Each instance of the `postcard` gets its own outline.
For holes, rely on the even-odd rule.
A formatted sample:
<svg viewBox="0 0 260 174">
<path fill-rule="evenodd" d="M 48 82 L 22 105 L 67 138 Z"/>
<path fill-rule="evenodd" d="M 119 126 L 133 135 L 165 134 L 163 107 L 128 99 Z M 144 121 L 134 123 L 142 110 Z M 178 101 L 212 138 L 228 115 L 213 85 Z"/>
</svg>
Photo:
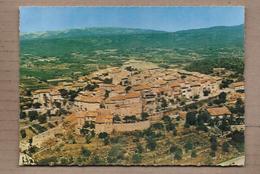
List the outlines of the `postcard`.
<svg viewBox="0 0 260 174">
<path fill-rule="evenodd" d="M 244 54 L 244 6 L 213 6 L 125 7 L 32 7 L 20 7 L 20 83 L 19 87 L 20 99 L 19 136 L 19 165 L 26 166 L 186 166 L 243 166 L 245 161 L 244 140 L 245 123 Z"/>
</svg>

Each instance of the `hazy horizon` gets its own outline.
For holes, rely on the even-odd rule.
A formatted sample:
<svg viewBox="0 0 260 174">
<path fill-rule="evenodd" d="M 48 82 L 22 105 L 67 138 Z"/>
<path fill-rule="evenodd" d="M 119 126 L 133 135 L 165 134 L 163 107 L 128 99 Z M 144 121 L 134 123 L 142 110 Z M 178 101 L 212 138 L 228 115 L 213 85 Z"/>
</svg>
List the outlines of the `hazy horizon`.
<svg viewBox="0 0 260 174">
<path fill-rule="evenodd" d="M 205 7 L 187 7 L 182 6 L 178 7 L 20 7 L 20 26 L 19 28 L 21 33 L 29 33 L 53 31 L 59 31 L 72 29 L 95 28 L 122 28 L 141 29 L 171 32 L 184 30 L 204 28 L 208 28 L 218 26 L 232 26 L 244 24 L 244 7 L 240 6 L 233 6 L 225 7 L 221 6 Z"/>
<path fill-rule="evenodd" d="M 37 33 L 54 32 L 61 32 L 71 30 L 78 30 L 91 29 L 95 29 L 110 28 L 127 29 L 131 29 L 135 30 L 133 29 L 140 30 L 148 30 L 162 32 L 166 32 L 171 33 L 171 31 L 166 31 L 153 29 L 145 28 L 138 28 L 122 27 L 111 27 L 107 26 L 109 27 L 88 27 L 74 28 L 70 28 L 58 30 L 49 30 L 43 31 L 27 32 L 20 32 L 20 34 L 30 34 Z M 203 29 L 219 27 L 234 27 L 242 25 L 244 25 L 244 23 L 236 25 L 225 25 L 227 26 L 221 25 L 208 27 L 198 28 L 183 29 L 183 30 L 172 31 L 172 32 L 176 32 L 190 30 Z"/>
</svg>

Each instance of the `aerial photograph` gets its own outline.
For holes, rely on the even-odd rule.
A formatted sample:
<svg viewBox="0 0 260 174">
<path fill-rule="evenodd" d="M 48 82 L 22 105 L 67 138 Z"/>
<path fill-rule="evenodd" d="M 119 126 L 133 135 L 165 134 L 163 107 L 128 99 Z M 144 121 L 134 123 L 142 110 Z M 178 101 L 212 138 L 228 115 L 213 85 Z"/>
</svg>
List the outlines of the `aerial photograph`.
<svg viewBox="0 0 260 174">
<path fill-rule="evenodd" d="M 32 7 L 20 7 L 20 56 L 20 75 L 19 94 L 20 98 L 19 129 L 19 165 L 24 166 L 243 166 L 245 162 L 244 140 L 245 122 L 244 38 L 244 6 L 211 6 L 130 7 L 71 7 Z"/>
</svg>

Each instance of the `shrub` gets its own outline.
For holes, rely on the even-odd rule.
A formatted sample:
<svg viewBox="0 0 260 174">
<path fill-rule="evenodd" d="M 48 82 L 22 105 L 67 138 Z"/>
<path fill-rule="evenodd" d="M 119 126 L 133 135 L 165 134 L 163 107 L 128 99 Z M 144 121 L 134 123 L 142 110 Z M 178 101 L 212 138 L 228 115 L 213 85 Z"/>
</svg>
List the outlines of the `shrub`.
<svg viewBox="0 0 260 174">
<path fill-rule="evenodd" d="M 21 129 L 20 132 L 21 137 L 24 138 L 26 137 L 26 131 L 23 129 Z"/>
<path fill-rule="evenodd" d="M 91 156 L 91 151 L 84 147 L 82 147 L 81 152 L 82 156 L 83 156 L 87 158 L 89 158 L 90 154 Z"/>
<path fill-rule="evenodd" d="M 132 158 L 133 163 L 137 164 L 138 162 L 139 164 L 142 160 L 142 155 L 139 153 L 135 153 Z"/>
</svg>

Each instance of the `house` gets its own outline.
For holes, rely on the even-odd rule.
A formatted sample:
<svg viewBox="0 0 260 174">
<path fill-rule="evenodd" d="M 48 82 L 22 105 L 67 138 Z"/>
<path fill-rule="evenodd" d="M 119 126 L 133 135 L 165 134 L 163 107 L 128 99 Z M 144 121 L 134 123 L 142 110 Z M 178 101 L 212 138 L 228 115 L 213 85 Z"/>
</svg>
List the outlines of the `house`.
<svg viewBox="0 0 260 174">
<path fill-rule="evenodd" d="M 223 107 L 218 107 L 208 108 L 207 111 L 211 117 L 213 119 L 217 117 L 222 118 L 225 116 L 230 116 L 231 114 L 230 110 L 225 106 L 221 106 Z"/>
<path fill-rule="evenodd" d="M 97 111 L 80 111 L 75 113 L 74 112 L 75 117 L 77 120 L 79 127 L 82 127 L 86 121 L 91 121 L 95 122 L 96 120 L 97 115 L 98 115 Z"/>
<path fill-rule="evenodd" d="M 124 116 L 129 115 L 135 115 L 137 116 L 141 114 L 142 112 L 142 104 L 141 93 L 139 92 L 130 92 L 124 95 L 119 95 L 108 98 L 105 102 L 105 107 L 113 112 L 114 115 Z"/>
<path fill-rule="evenodd" d="M 233 105 L 238 101 L 236 100 L 241 99 L 243 102 L 245 98 L 245 93 L 242 93 L 236 92 L 234 93 L 230 93 L 227 97 L 228 103 L 232 105 Z"/>
<path fill-rule="evenodd" d="M 191 94 L 193 97 L 196 96 L 200 96 L 201 92 L 201 88 L 199 87 L 201 87 L 199 83 L 195 82 L 191 83 Z"/>
<path fill-rule="evenodd" d="M 170 117 L 175 119 L 179 117 L 180 119 L 185 120 L 186 118 L 187 112 L 185 111 L 178 111 L 176 112 L 172 113 L 174 114 L 170 114 Z"/>
<path fill-rule="evenodd" d="M 103 100 L 102 101 L 102 97 L 98 96 L 88 96 L 80 95 L 75 98 L 75 103 L 74 101 L 75 106 L 82 110 L 89 111 L 94 111 L 100 108 L 100 106 Z"/>
<path fill-rule="evenodd" d="M 245 125 L 231 125 L 231 131 L 237 131 L 235 130 L 240 131 L 244 131 L 245 129 Z"/>
<path fill-rule="evenodd" d="M 43 105 L 48 102 L 50 101 L 50 89 L 39 89 L 41 90 L 37 90 L 32 92 L 33 98 L 33 102 L 35 103 L 37 102 L 42 104 Z"/>
<path fill-rule="evenodd" d="M 244 82 L 237 82 L 230 84 L 230 88 L 234 89 L 235 91 L 239 91 L 244 92 Z"/>
<path fill-rule="evenodd" d="M 180 119 L 185 120 L 186 118 L 187 112 L 185 111 L 180 111 L 179 110 L 178 115 L 180 118 Z"/>
<path fill-rule="evenodd" d="M 156 112 L 157 103 L 156 100 L 156 93 L 155 93 L 151 90 L 145 90 L 142 92 L 143 108 L 143 112 L 148 112 L 146 113 L 151 114 L 155 112 Z"/>
<path fill-rule="evenodd" d="M 54 102 L 60 102 L 62 104 L 63 99 L 64 100 L 61 95 L 59 91 L 57 90 L 51 90 L 49 94 L 51 102 L 53 103 Z"/>
<path fill-rule="evenodd" d="M 99 109 L 98 111 L 97 109 L 97 114 L 95 122 L 97 124 L 112 124 L 113 122 L 113 116 L 111 110 L 107 109 Z"/>
<path fill-rule="evenodd" d="M 151 87 L 149 84 L 145 83 L 141 84 L 135 85 L 131 88 L 135 91 L 141 91 L 150 89 Z"/>
<path fill-rule="evenodd" d="M 213 68 L 213 73 L 217 75 L 220 75 L 225 74 L 226 70 L 225 68 Z"/>
</svg>

